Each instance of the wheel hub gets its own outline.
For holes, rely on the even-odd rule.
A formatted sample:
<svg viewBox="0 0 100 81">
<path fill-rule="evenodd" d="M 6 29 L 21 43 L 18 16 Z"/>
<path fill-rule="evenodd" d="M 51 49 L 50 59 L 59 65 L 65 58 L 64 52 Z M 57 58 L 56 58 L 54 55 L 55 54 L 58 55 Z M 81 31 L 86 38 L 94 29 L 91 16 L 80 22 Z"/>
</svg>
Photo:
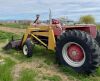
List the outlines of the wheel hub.
<svg viewBox="0 0 100 81">
<path fill-rule="evenodd" d="M 70 59 L 76 62 L 78 62 L 82 61 L 82 60 L 84 57 L 83 51 L 79 46 L 75 44 L 72 44 L 68 47 L 67 52 Z"/>
<path fill-rule="evenodd" d="M 77 52 L 76 51 L 72 51 L 72 56 L 76 56 L 77 54 Z"/>
</svg>

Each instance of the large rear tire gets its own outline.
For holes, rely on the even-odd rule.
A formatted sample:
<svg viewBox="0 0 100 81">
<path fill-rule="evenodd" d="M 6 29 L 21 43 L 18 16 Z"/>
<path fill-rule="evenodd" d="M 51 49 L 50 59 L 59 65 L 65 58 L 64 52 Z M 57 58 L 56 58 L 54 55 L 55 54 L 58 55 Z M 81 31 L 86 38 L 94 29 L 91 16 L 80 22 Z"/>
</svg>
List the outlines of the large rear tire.
<svg viewBox="0 0 100 81">
<path fill-rule="evenodd" d="M 99 46 L 100 49 L 100 31 L 98 29 L 97 31 L 97 35 L 95 39 L 97 43 Z M 100 51 L 99 53 L 99 66 L 100 64 Z"/>
<path fill-rule="evenodd" d="M 60 64 L 63 65 L 70 67 L 76 71 L 76 72 L 89 74 L 95 71 L 95 70 L 99 65 L 99 46 L 96 44 L 94 39 L 89 35 L 85 32 L 77 30 L 70 30 L 72 31 L 68 31 L 62 34 L 57 41 L 56 50 L 56 56 Z"/>
</svg>

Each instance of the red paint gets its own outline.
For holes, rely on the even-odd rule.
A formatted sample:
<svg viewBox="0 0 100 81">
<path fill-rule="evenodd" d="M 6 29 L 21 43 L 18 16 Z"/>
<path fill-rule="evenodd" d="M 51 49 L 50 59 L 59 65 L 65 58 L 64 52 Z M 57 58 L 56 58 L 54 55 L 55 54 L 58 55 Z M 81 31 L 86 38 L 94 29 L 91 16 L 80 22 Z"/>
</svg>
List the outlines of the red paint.
<svg viewBox="0 0 100 81">
<path fill-rule="evenodd" d="M 72 26 L 66 27 L 68 26 L 64 27 L 64 30 L 74 30 L 72 29 L 76 30 L 79 30 L 87 32 L 89 34 L 94 38 L 96 38 L 97 30 L 95 25 L 82 25 L 78 26 L 76 25 L 77 26 Z"/>
<path fill-rule="evenodd" d="M 56 19 L 52 19 L 52 24 L 59 24 L 60 22 L 60 21 Z"/>
<path fill-rule="evenodd" d="M 96 38 L 97 32 L 96 26 L 94 25 L 82 25 L 68 26 L 62 26 L 64 27 L 60 26 L 62 27 L 56 25 L 56 28 L 54 28 L 54 35 L 57 36 L 61 35 L 62 32 L 66 30 L 79 30 L 87 32 L 89 34 L 94 38 Z"/>
<path fill-rule="evenodd" d="M 67 50 L 66 50 L 68 55 L 70 59 L 76 62 L 78 62 L 82 61 L 84 57 L 84 53 L 80 46 L 79 46 L 75 44 L 71 44 Z"/>
</svg>

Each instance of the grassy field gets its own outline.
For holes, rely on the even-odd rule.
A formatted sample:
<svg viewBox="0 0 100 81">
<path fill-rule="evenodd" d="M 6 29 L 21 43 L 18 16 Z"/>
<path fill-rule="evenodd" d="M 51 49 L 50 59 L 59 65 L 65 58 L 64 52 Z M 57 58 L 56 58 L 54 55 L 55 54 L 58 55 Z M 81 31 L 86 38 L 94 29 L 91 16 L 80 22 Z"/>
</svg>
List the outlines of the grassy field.
<svg viewBox="0 0 100 81">
<path fill-rule="evenodd" d="M 20 35 L 12 34 L 14 33 L 9 33 L 1 31 L 0 32 L 0 59 L 4 59 L 5 64 L 0 64 L 0 81 L 100 81 L 100 68 L 97 69 L 95 73 L 89 76 L 85 75 L 79 74 L 75 72 L 69 68 L 61 66 L 57 66 L 59 65 L 55 63 L 55 52 L 53 51 L 49 51 L 43 47 L 37 45 L 34 49 L 33 47 L 33 56 L 30 58 L 26 58 L 22 53 L 22 51 L 17 51 L 13 49 L 9 50 L 4 50 L 3 51 L 2 46 L 6 44 L 5 43 L 7 39 L 10 40 L 12 36 L 12 35 L 16 37 L 16 38 L 20 38 Z"/>
<path fill-rule="evenodd" d="M 8 27 L 15 28 L 19 28 L 24 29 L 28 27 L 30 25 L 26 24 L 22 24 L 12 23 L 9 23 L 5 24 L 0 24 L 0 26 Z"/>
<path fill-rule="evenodd" d="M 11 23 L 4 23 L 6 24 L 1 23 L 0 25 L 2 28 L 2 26 L 6 27 L 17 28 L 25 29 L 30 25 L 28 24 L 23 24 Z M 100 24 L 95 25 L 97 26 L 97 29 L 100 29 Z"/>
<path fill-rule="evenodd" d="M 15 34 L 6 32 L 0 31 L 0 42 L 4 42 L 7 38 L 7 40 L 11 40 L 11 39 L 13 35 L 14 39 L 19 39 L 20 38 L 20 34 L 19 36 Z"/>
</svg>

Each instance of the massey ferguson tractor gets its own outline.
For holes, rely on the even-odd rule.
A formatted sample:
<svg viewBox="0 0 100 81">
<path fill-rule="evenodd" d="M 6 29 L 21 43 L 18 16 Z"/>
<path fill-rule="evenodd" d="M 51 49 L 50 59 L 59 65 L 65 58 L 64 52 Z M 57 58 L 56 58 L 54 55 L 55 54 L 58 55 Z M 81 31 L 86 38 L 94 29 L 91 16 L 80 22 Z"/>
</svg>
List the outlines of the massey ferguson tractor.
<svg viewBox="0 0 100 81">
<path fill-rule="evenodd" d="M 5 48 L 6 49 L 10 48 L 21 49 L 24 55 L 28 57 L 32 57 L 32 54 L 35 54 L 33 50 L 33 46 L 35 46 L 35 44 L 41 45 L 45 47 L 46 49 L 51 50 L 55 50 L 56 52 L 56 59 L 59 64 L 62 65 L 69 67 L 75 70 L 76 72 L 81 73 L 89 74 L 94 72 L 99 65 L 100 61 L 100 47 L 99 49 L 100 41 L 100 32 L 97 32 L 96 26 L 94 25 L 79 25 L 67 26 L 62 26 L 58 20 L 54 19 L 53 18 L 50 22 L 50 24 L 45 24 L 39 23 L 38 18 L 39 20 L 39 15 L 37 15 L 37 19 L 34 22 L 34 23 L 29 26 L 26 30 L 26 31 L 23 36 L 22 39 L 14 41 L 15 40 L 10 41 Z"/>
</svg>

